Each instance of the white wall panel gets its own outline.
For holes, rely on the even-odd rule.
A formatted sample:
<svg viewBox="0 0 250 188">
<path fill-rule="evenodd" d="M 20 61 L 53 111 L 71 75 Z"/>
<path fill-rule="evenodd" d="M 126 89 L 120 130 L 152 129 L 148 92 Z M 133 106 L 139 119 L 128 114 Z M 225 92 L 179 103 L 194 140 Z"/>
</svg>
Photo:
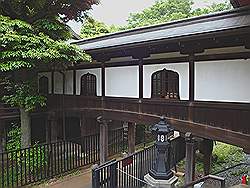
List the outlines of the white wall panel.
<svg viewBox="0 0 250 188">
<path fill-rule="evenodd" d="M 139 88 L 138 83 L 139 81 L 138 66 L 126 66 L 122 67 L 113 67 L 107 68 L 105 69 L 106 77 L 106 96 L 121 97 L 131 97 L 135 98 L 139 97 Z"/>
<path fill-rule="evenodd" d="M 54 94 L 63 94 L 63 77 L 62 73 L 58 72 L 54 72 Z"/>
<path fill-rule="evenodd" d="M 72 95 L 73 93 L 73 70 L 69 71 L 66 71 L 65 74 L 65 94 L 69 94 Z"/>
<path fill-rule="evenodd" d="M 179 87 L 180 99 L 183 100 L 188 100 L 189 94 L 189 72 L 188 67 L 189 69 L 188 63 L 180 63 L 176 64 L 164 64 L 148 65 L 144 65 L 144 69 L 143 80 L 144 80 L 143 87 L 143 94 L 144 98 L 151 98 L 151 77 L 154 72 L 165 69 L 174 71 L 178 73 L 179 75 Z"/>
<path fill-rule="evenodd" d="M 195 77 L 195 100 L 213 101 L 217 101 L 240 102 L 250 102 L 250 60 L 224 60 L 222 61 L 196 62 Z"/>
<path fill-rule="evenodd" d="M 88 73 L 95 75 L 97 80 L 97 96 L 101 96 L 101 68 L 96 68 L 94 69 L 86 69 L 76 70 L 76 94 L 79 95 L 80 95 L 80 91 L 81 87 L 80 88 L 81 82 L 81 76 Z"/>
</svg>

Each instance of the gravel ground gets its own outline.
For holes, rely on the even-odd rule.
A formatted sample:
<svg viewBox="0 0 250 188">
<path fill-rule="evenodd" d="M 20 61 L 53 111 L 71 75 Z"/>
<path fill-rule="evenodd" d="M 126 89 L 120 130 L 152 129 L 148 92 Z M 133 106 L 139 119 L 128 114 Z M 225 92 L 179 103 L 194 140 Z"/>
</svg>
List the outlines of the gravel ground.
<svg viewBox="0 0 250 188">
<path fill-rule="evenodd" d="M 241 182 L 241 178 L 243 175 L 247 175 L 250 176 L 250 156 L 247 156 L 246 161 L 243 161 L 247 164 L 243 164 L 227 170 L 226 171 L 215 174 L 215 175 L 220 177 L 224 177 L 226 182 L 226 187 L 230 187 L 234 185 L 240 184 Z M 204 188 L 215 188 L 220 187 L 220 182 L 213 180 L 208 180 L 201 186 Z"/>
</svg>

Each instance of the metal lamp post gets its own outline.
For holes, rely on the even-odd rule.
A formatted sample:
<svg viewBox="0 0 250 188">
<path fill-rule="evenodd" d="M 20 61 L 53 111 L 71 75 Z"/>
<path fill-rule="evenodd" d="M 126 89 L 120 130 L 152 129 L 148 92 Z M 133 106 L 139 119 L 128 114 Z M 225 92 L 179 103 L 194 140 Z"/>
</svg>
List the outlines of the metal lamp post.
<svg viewBox="0 0 250 188">
<path fill-rule="evenodd" d="M 149 175 L 153 177 L 154 179 L 167 180 L 173 177 L 173 173 L 170 168 L 171 161 L 170 152 L 171 154 L 170 147 L 170 139 L 174 134 L 174 129 L 166 122 L 166 118 L 165 117 L 161 117 L 160 122 L 154 125 L 152 129 L 151 129 L 153 133 L 157 135 L 157 140 L 155 144 L 157 149 L 156 154 L 156 159 L 154 162 L 153 168 L 149 170 Z"/>
</svg>

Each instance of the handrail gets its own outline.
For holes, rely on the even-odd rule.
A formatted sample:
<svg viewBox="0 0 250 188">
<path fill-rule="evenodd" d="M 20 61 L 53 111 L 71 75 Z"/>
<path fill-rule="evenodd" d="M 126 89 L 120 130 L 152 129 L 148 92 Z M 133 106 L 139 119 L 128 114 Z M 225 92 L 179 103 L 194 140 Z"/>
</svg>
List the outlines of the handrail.
<svg viewBox="0 0 250 188">
<path fill-rule="evenodd" d="M 221 182 L 221 188 L 225 188 L 225 178 L 213 175 L 209 175 L 205 176 L 197 180 L 191 182 L 181 187 L 182 188 L 187 188 L 193 186 L 198 183 L 202 182 L 208 179 L 210 179 L 217 180 Z"/>
</svg>

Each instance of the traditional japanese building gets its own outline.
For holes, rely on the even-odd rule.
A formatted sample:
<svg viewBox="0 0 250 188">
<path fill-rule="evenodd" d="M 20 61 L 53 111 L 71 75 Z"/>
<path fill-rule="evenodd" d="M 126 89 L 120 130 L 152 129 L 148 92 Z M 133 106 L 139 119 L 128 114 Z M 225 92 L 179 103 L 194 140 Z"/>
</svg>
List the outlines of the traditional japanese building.
<svg viewBox="0 0 250 188">
<path fill-rule="evenodd" d="M 100 115 L 105 120 L 113 120 L 111 128 L 122 127 L 124 122 L 128 122 L 129 142 L 132 153 L 134 149 L 134 127 L 138 124 L 152 124 L 158 121 L 160 116 L 164 115 L 172 126 L 183 135 L 187 132 L 191 132 L 194 138 L 211 141 L 211 140 L 220 141 L 241 147 L 250 154 L 250 89 L 249 85 L 250 79 L 250 7 L 246 6 L 233 10 L 147 27 L 109 34 L 104 36 L 72 42 L 88 53 L 93 59 L 92 63 L 82 63 L 70 68 L 66 71 L 60 72 L 48 70 L 40 72 L 38 76 L 39 86 L 39 91 L 48 96 L 48 106 L 39 113 L 34 113 L 34 121 L 42 127 L 44 138 L 55 140 L 81 136 L 100 131 L 103 141 L 103 149 L 107 148 L 107 127 L 108 121 L 95 121 Z M 235 1 L 231 1 L 236 8 L 250 1 Z M 8 113 L 4 112 L 0 119 L 6 119 L 10 117 Z M 19 115 L 11 113 L 11 117 Z"/>
</svg>

